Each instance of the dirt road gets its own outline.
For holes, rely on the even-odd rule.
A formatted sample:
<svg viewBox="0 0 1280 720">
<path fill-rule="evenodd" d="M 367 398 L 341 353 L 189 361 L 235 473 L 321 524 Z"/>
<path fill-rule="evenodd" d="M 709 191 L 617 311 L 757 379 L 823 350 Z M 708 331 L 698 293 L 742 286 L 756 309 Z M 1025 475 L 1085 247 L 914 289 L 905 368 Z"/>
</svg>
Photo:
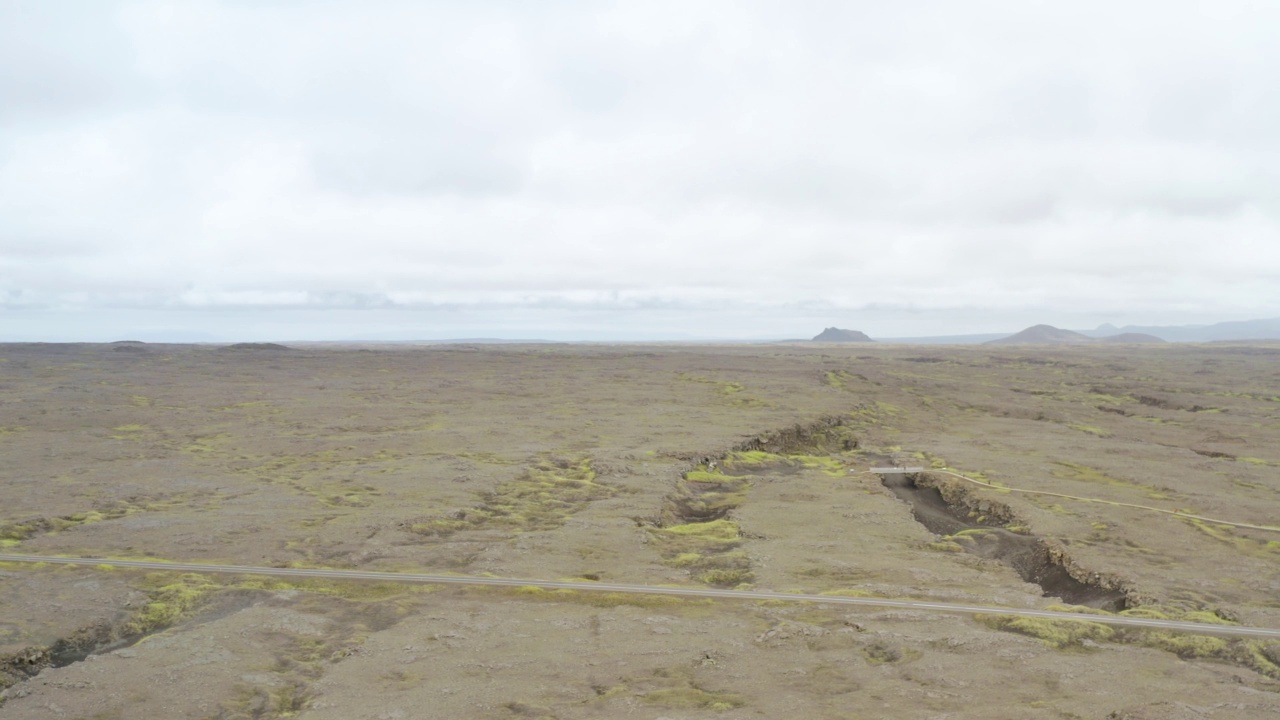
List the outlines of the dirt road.
<svg viewBox="0 0 1280 720">
<path fill-rule="evenodd" d="M 866 606 L 967 614 L 1010 615 L 1056 620 L 1093 622 L 1118 626 L 1177 631 L 1205 635 L 1280 639 L 1280 630 L 1263 628 L 1128 617 L 1120 615 L 1099 615 L 1028 609 L 866 597 L 785 593 L 756 590 L 746 591 L 708 588 L 656 586 L 593 582 L 547 581 L 543 580 L 364 571 L 219 565 L 0 554 L 0 561 L 131 568 L 166 571 L 392 582 L 562 589 L 581 591 L 715 598 L 754 601 L 764 600 Z"/>
</svg>

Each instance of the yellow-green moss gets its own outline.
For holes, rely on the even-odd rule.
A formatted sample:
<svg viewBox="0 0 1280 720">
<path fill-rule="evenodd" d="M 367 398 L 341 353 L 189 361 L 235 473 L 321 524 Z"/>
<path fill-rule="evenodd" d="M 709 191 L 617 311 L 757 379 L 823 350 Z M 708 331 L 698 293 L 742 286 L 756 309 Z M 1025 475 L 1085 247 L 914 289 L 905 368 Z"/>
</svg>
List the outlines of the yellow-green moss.
<svg viewBox="0 0 1280 720">
<path fill-rule="evenodd" d="M 672 567 L 681 568 L 696 567 L 705 557 L 699 553 L 689 552 L 685 553 L 680 553 L 668 559 L 666 563 Z"/>
<path fill-rule="evenodd" d="M 717 394 L 726 399 L 733 405 L 739 407 L 769 407 L 771 403 L 745 393 L 746 387 L 742 383 L 729 381 L 721 381 L 685 372 L 681 372 L 676 375 L 682 381 L 711 385 L 715 385 Z"/>
<path fill-rule="evenodd" d="M 763 451 L 741 451 L 731 453 L 722 460 L 722 464 L 727 467 L 759 467 L 774 464 L 786 463 L 788 461 L 783 456 Z"/>
<path fill-rule="evenodd" d="M 437 592 L 440 587 L 425 585 L 410 585 L 394 582 L 374 582 L 354 580 L 347 581 L 313 578 L 289 580 L 259 576 L 249 576 L 238 579 L 227 587 L 273 591 L 297 591 L 342 598 L 346 600 L 375 602 L 410 593 L 420 593 Z"/>
<path fill-rule="evenodd" d="M 1198 658 L 1222 658 L 1228 649 L 1230 643 L 1223 638 L 1152 630 L 1143 630 L 1136 644 L 1172 652 L 1185 659 Z"/>
<path fill-rule="evenodd" d="M 501 483 L 493 491 L 483 494 L 481 503 L 452 517 L 431 518 L 413 524 L 410 529 L 418 534 L 446 536 L 458 531 L 488 525 L 504 526 L 520 530 L 548 530 L 560 527 L 568 517 L 582 509 L 589 502 L 614 495 L 617 491 L 611 486 L 597 482 L 590 458 L 582 458 L 575 461 L 547 458 L 527 470 L 515 479 Z"/>
<path fill-rule="evenodd" d="M 667 566 L 689 570 L 701 582 L 722 587 L 732 587 L 751 582 L 753 578 L 750 568 L 750 561 L 744 552 L 737 549 L 740 543 L 740 529 L 737 523 L 725 518 L 703 523 L 689 523 L 651 530 L 655 545 Z"/>
<path fill-rule="evenodd" d="M 220 587 L 202 575 L 187 572 L 175 578 L 169 575 L 151 574 L 147 581 L 151 586 L 147 591 L 149 601 L 126 622 L 124 630 L 127 635 L 142 635 L 167 627 L 186 617 L 213 591 Z"/>
<path fill-rule="evenodd" d="M 665 688 L 652 691 L 643 695 L 642 699 L 648 703 L 674 709 L 706 709 L 716 711 L 724 711 L 742 707 L 747 703 L 740 696 L 726 692 L 711 692 L 690 686 L 675 688 Z"/>
<path fill-rule="evenodd" d="M 40 532 L 48 531 L 50 527 L 50 523 L 45 520 L 38 520 L 21 523 L 16 523 L 0 528 L 0 540 L 6 540 L 11 541 L 15 544 L 27 539 Z"/>
<path fill-rule="evenodd" d="M 856 589 L 835 589 L 837 590 L 822 591 L 819 595 L 830 596 L 853 597 L 882 597 L 864 590 Z"/>
<path fill-rule="evenodd" d="M 1171 619 L 1169 615 L 1153 607 L 1137 607 L 1124 610 L 1119 613 L 1122 616 L 1146 619 L 1167 620 Z"/>
<path fill-rule="evenodd" d="M 138 424 L 127 424 L 113 428 L 114 434 L 110 435 L 111 439 L 133 441 L 140 440 L 147 429 L 146 426 Z"/>
<path fill-rule="evenodd" d="M 728 568 L 726 569 L 714 569 L 702 573 L 697 576 L 701 582 L 719 587 L 737 587 L 741 585 L 750 583 L 754 579 L 754 575 L 749 569 L 741 568 Z"/>
<path fill-rule="evenodd" d="M 1068 423 L 1069 428 L 1095 436 L 1104 438 L 1110 436 L 1110 433 L 1099 427 L 1089 425 L 1072 423 Z"/>
<path fill-rule="evenodd" d="M 980 622 L 995 629 L 1013 632 L 1037 638 L 1052 647 L 1060 649 L 1079 645 L 1083 640 L 1104 641 L 1112 639 L 1115 635 L 1115 630 L 1107 625 L 1085 621 L 1056 620 L 1008 615 L 985 615 L 978 618 Z"/>
<path fill-rule="evenodd" d="M 787 459 L 798 462 L 807 469 L 820 469 L 823 473 L 835 477 L 842 477 L 847 473 L 844 464 L 837 458 L 829 456 L 793 454 L 786 456 Z"/>
<path fill-rule="evenodd" d="M 678 522 L 685 519 L 699 519 L 722 517 L 745 502 L 747 490 L 752 486 L 747 479 L 727 476 L 719 476 L 695 481 L 683 480 L 677 491 L 667 497 L 667 506 L 664 510 L 663 517 L 667 522 Z"/>
<path fill-rule="evenodd" d="M 735 479 L 731 476 L 726 475 L 718 470 L 697 469 L 689 471 L 684 474 L 684 480 L 689 482 L 708 483 L 712 483 L 729 482 Z"/>
<path fill-rule="evenodd" d="M 1280 554 L 1280 542 L 1256 540 L 1252 538 L 1237 535 L 1231 526 L 1208 523 L 1194 518 L 1185 518 L 1191 525 L 1204 534 L 1245 554 L 1264 557 Z"/>
<path fill-rule="evenodd" d="M 1274 679 L 1280 679 L 1280 643 L 1267 644 L 1262 641 L 1239 641 L 1233 646 L 1232 651 L 1233 658 L 1240 663 Z"/>
<path fill-rule="evenodd" d="M 1209 635 L 1199 635 L 1144 628 L 1112 627 L 1098 623 L 1048 620 L 1036 618 L 1019 618 L 1015 616 L 990 616 L 979 618 L 981 622 L 997 629 L 1006 630 L 1036 637 L 1056 648 L 1065 648 L 1077 645 L 1084 640 L 1109 641 L 1152 648 L 1174 653 L 1184 658 L 1214 659 L 1246 666 L 1271 677 L 1280 679 L 1280 665 L 1267 655 L 1267 645 L 1259 641 L 1231 640 Z M 1118 615 L 1137 618 L 1184 621 L 1230 626 L 1235 623 L 1207 610 L 1189 610 L 1164 606 L 1143 606 L 1123 610 Z M 1080 606 L 1055 604 L 1045 608 L 1054 611 L 1098 615 L 1111 615 L 1108 611 Z M 1273 653 L 1280 658 L 1280 645 Z"/>
<path fill-rule="evenodd" d="M 1245 457 L 1236 457 L 1238 461 L 1256 465 L 1267 466 L 1280 465 L 1280 463 L 1256 457 Z"/>
<path fill-rule="evenodd" d="M 668 534 L 694 537 L 713 542 L 733 542 L 738 540 L 741 534 L 739 524 L 726 518 L 703 523 L 689 523 L 662 528 L 658 532 Z"/>
</svg>

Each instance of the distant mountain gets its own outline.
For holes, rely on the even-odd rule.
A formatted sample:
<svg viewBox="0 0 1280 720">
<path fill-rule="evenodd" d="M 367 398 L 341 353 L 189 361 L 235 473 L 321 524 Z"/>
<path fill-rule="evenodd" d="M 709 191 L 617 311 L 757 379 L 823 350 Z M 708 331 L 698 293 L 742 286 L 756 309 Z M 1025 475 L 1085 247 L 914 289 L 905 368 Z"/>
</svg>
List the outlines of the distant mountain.
<svg viewBox="0 0 1280 720">
<path fill-rule="evenodd" d="M 982 333 L 978 334 L 939 336 L 930 336 L 883 338 L 877 338 L 874 342 L 889 344 L 937 344 L 941 345 L 954 344 L 979 344 L 1007 337 L 1007 333 Z"/>
<path fill-rule="evenodd" d="M 1041 324 L 1026 329 L 1014 335 L 984 343 L 989 345 L 994 344 L 1084 344 L 1089 343 L 1132 344 L 1165 343 L 1164 339 L 1148 334 L 1131 332 L 1127 332 L 1100 338 L 1091 337 L 1082 333 Z"/>
<path fill-rule="evenodd" d="M 1280 340 L 1280 318 L 1225 322 L 1209 325 L 1157 326 L 1126 326 L 1122 328 L 1109 323 L 1103 324 L 1092 330 L 1078 330 L 1076 334 L 1113 343 L 1150 343 L 1160 340 L 1168 342 L 1199 342 L 1265 340 Z M 1025 340 L 1014 340 L 1024 333 L 1009 337 L 1003 334 L 978 334 L 943 336 L 887 338 L 876 338 L 882 343 L 923 344 L 975 344 L 998 340 L 1002 342 L 1029 342 Z M 1060 333 L 1073 332 L 1045 326 L 1036 327 L 1045 327 Z M 1037 340 L 1035 342 L 1062 342 L 1051 340 Z M 1028 328 L 1024 334 L 1036 328 Z"/>
<path fill-rule="evenodd" d="M 839 342 L 843 343 L 854 342 L 874 342 L 872 339 L 862 332 L 854 330 L 841 329 L 829 326 L 811 340 L 815 342 Z"/>
<path fill-rule="evenodd" d="M 231 351 L 285 351 L 292 350 L 292 348 L 277 343 L 261 342 L 248 342 L 244 343 L 238 343 L 226 346 L 219 349 Z"/>
<path fill-rule="evenodd" d="M 1074 331 L 1060 329 L 1052 326 L 1042 324 L 1033 326 L 1011 336 L 1000 339 L 989 341 L 985 344 L 989 345 L 996 344 L 1073 344 L 1088 343 L 1094 340 L 1088 336 Z"/>
<path fill-rule="evenodd" d="M 1106 337 L 1124 333 L 1139 333 L 1151 335 L 1172 342 L 1204 342 L 1238 340 L 1280 339 L 1280 318 L 1224 322 L 1208 325 L 1158 326 L 1128 326 L 1118 328 L 1110 324 L 1105 324 L 1092 331 L 1085 331 L 1089 335 L 1095 337 Z"/>
<path fill-rule="evenodd" d="M 457 338 L 434 340 L 426 340 L 406 341 L 415 344 L 529 344 L 553 344 L 565 341 L 559 341 L 539 339 L 514 339 L 479 337 L 474 338 Z"/>
<path fill-rule="evenodd" d="M 1167 343 L 1164 339 L 1156 336 L 1144 333 L 1127 332 L 1095 339 L 1094 341 L 1098 342 L 1116 344 L 1132 344 Z"/>
</svg>

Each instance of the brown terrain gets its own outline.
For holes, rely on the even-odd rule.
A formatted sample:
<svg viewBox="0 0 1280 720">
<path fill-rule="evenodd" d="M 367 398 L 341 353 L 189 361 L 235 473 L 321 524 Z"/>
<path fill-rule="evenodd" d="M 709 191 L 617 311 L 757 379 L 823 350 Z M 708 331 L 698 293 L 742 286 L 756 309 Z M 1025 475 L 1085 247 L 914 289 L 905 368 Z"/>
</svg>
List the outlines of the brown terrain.
<svg viewBox="0 0 1280 720">
<path fill-rule="evenodd" d="M 914 599 L 1280 628 L 1280 533 L 1155 512 L 1165 510 L 1265 528 L 1280 522 L 1280 347 L 1256 345 L 1109 345 L 922 347 L 883 345 L 660 346 L 214 347 L 124 344 L 0 346 L 0 553 L 718 587 Z M 713 600 L 525 588 L 476 588 L 128 570 L 107 563 L 99 568 L 0 563 L 0 715 L 7 720 L 58 718 L 484 718 L 1268 718 L 1280 716 L 1280 643 L 1040 619 L 771 601 Z M 907 476 L 866 472 L 886 463 L 927 468 Z M 989 484 L 965 483 L 943 468 Z"/>
</svg>

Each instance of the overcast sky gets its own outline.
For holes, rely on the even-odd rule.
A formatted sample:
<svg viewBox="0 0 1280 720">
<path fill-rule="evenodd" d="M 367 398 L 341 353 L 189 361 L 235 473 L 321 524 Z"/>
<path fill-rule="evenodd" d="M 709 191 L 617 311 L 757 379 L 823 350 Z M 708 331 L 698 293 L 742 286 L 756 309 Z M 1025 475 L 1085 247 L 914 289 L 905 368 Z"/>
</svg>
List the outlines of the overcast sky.
<svg viewBox="0 0 1280 720">
<path fill-rule="evenodd" d="M 1272 0 L 775 2 L 198 2 L 0 0 L 0 340 L 117 339 L 182 331 L 194 339 L 424 338 L 485 336 L 605 339 L 803 337 L 835 324 L 881 337 L 1014 330 L 1038 322 L 1078 328 L 1110 323 L 1170 324 L 1280 316 L 1280 4 Z"/>
</svg>

